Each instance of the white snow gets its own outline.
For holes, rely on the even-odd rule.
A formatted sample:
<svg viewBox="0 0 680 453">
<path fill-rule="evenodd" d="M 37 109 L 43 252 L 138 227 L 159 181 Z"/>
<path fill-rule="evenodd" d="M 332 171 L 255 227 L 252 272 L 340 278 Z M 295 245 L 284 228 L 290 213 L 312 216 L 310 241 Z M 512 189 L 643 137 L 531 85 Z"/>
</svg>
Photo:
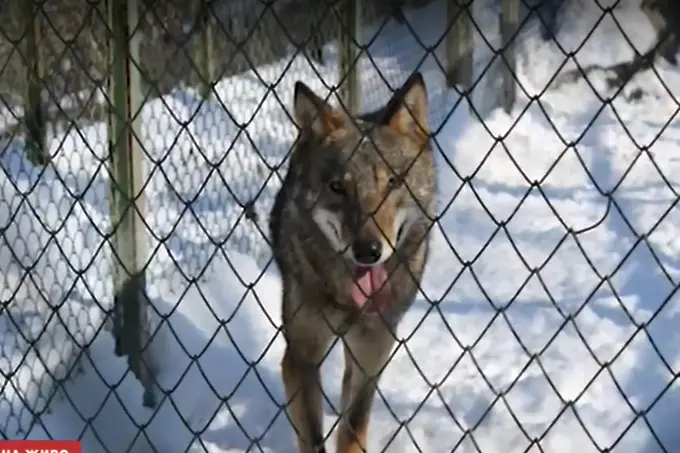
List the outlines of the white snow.
<svg viewBox="0 0 680 453">
<path fill-rule="evenodd" d="M 440 68 L 404 29 L 391 22 L 369 49 L 382 74 L 396 87 L 424 57 L 423 71 L 428 85 L 438 154 L 441 222 L 433 234 L 433 251 L 424 280 L 423 293 L 400 327 L 400 342 L 383 377 L 370 428 L 370 451 L 410 452 L 559 453 L 652 453 L 679 450 L 680 388 L 674 378 L 680 366 L 677 283 L 680 273 L 680 213 L 676 209 L 680 179 L 680 128 L 676 125 L 680 72 L 662 63 L 635 78 L 621 96 L 608 103 L 602 74 L 593 73 L 590 85 L 582 81 L 545 91 L 545 86 L 566 58 L 555 44 L 541 42 L 534 24 L 521 33 L 520 99 L 512 115 L 488 107 L 482 122 L 453 91 L 446 90 Z M 279 330 L 280 283 L 266 244 L 255 226 L 241 219 L 235 201 L 245 203 L 265 186 L 258 209 L 262 227 L 279 179 L 267 167 L 280 164 L 295 135 L 278 98 L 288 107 L 294 82 L 300 78 L 323 94 L 324 86 L 302 57 L 220 82 L 216 98 L 201 104 L 190 90 L 180 90 L 144 106 L 143 143 L 149 153 L 148 220 L 152 233 L 149 287 L 160 329 L 154 343 L 164 397 L 157 412 L 142 407 L 142 388 L 127 369 L 125 359 L 115 357 L 103 310 L 112 304 L 108 248 L 102 235 L 111 228 L 106 202 L 109 178 L 103 162 L 106 127 L 96 123 L 52 138 L 55 166 L 43 172 L 24 161 L 17 142 L 2 157 L 0 212 L 2 301 L 8 308 L 0 319 L 0 369 L 6 378 L 0 389 L 0 433 L 9 437 L 82 438 L 86 452 L 293 452 L 293 434 L 284 412 L 279 366 L 283 343 Z M 558 40 L 566 51 L 576 50 L 580 64 L 621 62 L 634 54 L 610 14 L 602 20 L 596 2 L 583 1 L 569 6 Z M 654 34 L 632 0 L 613 13 L 640 51 L 650 45 Z M 327 432 L 336 425 L 342 357 L 335 349 L 324 366 Z M 408 14 L 426 45 L 435 43 L 445 16 L 441 3 Z M 366 57 L 361 62 L 367 109 L 387 99 L 388 90 Z M 498 72 L 489 72 L 472 99 L 485 106 Z M 478 20 L 497 42 L 495 11 L 479 7 Z M 478 74 L 492 55 L 478 37 Z M 622 98 L 635 87 L 645 87 L 647 96 L 633 103 Z M 328 85 L 336 81 L 335 66 L 316 67 Z M 60 382 L 73 365 L 76 369 L 53 398 L 51 375 Z M 32 417 L 29 408 L 43 410 L 50 407 L 41 417 Z M 596 32 L 581 46 L 583 39 L 597 22 Z"/>
</svg>

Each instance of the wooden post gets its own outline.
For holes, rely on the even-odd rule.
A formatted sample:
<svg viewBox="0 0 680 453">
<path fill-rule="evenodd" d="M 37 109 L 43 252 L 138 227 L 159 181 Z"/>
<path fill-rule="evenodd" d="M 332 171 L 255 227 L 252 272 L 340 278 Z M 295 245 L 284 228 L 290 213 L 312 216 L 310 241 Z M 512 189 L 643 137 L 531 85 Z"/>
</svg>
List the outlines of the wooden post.
<svg viewBox="0 0 680 453">
<path fill-rule="evenodd" d="M 212 16 L 206 20 L 204 32 L 204 43 L 205 65 L 205 72 L 207 79 L 207 85 L 203 94 L 204 97 L 208 97 L 212 93 L 213 85 L 217 80 L 218 75 L 216 70 L 215 37 L 216 28 Z"/>
<path fill-rule="evenodd" d="M 472 0 L 448 0 L 447 7 L 447 26 L 445 46 L 446 50 L 446 82 L 449 89 L 457 86 L 465 91 L 471 87 L 472 83 L 474 56 L 472 29 Z"/>
<path fill-rule="evenodd" d="M 340 63 L 339 67 L 340 95 L 344 105 L 350 114 L 355 114 L 359 113 L 361 108 L 360 101 L 360 81 L 357 67 L 359 54 L 358 49 L 355 43 L 359 40 L 359 33 L 361 25 L 361 9 L 360 0 L 345 0 L 341 3 L 343 22 L 340 37 L 341 46 Z"/>
<path fill-rule="evenodd" d="M 656 31 L 657 41 L 654 46 L 658 48 L 657 52 L 673 66 L 677 66 L 677 53 L 680 46 L 680 36 L 678 36 L 678 29 L 680 26 L 680 14 L 671 0 L 643 0 L 640 7 Z"/>
<path fill-rule="evenodd" d="M 537 11 L 541 24 L 541 34 L 543 39 L 547 41 L 550 40 L 555 39 L 558 27 L 558 17 L 560 9 L 562 6 L 563 0 L 544 0 L 537 6 Z"/>
<path fill-rule="evenodd" d="M 25 39 L 26 78 L 25 111 L 25 117 L 27 157 L 33 164 L 42 166 L 46 165 L 49 157 L 46 141 L 46 119 L 42 97 L 42 90 L 44 82 L 44 69 L 40 53 L 41 35 L 41 12 L 38 5 L 33 0 L 24 0 L 23 6 L 24 24 L 26 28 Z"/>
<path fill-rule="evenodd" d="M 322 30 L 324 17 L 323 14 L 328 6 L 325 4 L 320 2 L 315 4 L 310 4 L 311 10 L 309 16 L 309 35 L 306 44 L 307 52 L 308 56 L 317 62 L 321 65 L 325 65 L 324 52 L 323 54 L 325 41 Z"/>
<path fill-rule="evenodd" d="M 208 0 L 202 0 L 200 4 L 200 9 L 198 12 L 197 26 L 194 30 L 199 33 L 198 50 L 194 53 L 198 57 L 195 62 L 199 72 L 199 83 L 201 87 L 201 94 L 204 98 L 210 96 L 212 89 L 217 77 L 216 71 L 214 38 L 215 32 L 214 20 L 211 2 Z"/>
<path fill-rule="evenodd" d="M 147 258 L 147 236 L 143 220 L 144 211 L 143 184 L 143 149 L 137 138 L 141 129 L 141 116 L 139 112 L 143 103 L 142 78 L 139 69 L 132 61 L 140 62 L 140 32 L 136 32 L 140 18 L 138 0 L 117 1 L 109 0 L 107 4 L 109 25 L 111 32 L 109 47 L 109 97 L 111 101 L 109 120 L 109 140 L 111 175 L 111 214 L 113 230 L 112 240 L 114 292 L 114 332 L 117 355 L 127 355 L 129 366 L 144 388 L 143 404 L 149 408 L 156 404 L 154 393 L 155 368 L 149 348 L 148 299 L 146 294 L 145 269 Z"/>
<path fill-rule="evenodd" d="M 500 16 L 500 26 L 502 45 L 501 53 L 502 57 L 502 65 L 501 69 L 502 79 L 502 104 L 505 111 L 510 114 L 516 99 L 516 86 L 517 82 L 515 77 L 516 69 L 515 39 L 518 26 L 520 9 L 520 0 L 503 0 L 502 9 Z"/>
</svg>

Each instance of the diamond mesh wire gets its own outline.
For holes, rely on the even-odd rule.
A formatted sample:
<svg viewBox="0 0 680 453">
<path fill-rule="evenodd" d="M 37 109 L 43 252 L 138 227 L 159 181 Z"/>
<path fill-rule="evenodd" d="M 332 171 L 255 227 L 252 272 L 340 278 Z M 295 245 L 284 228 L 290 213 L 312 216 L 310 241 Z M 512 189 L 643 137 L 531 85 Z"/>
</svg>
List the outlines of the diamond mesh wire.
<svg viewBox="0 0 680 453">
<path fill-rule="evenodd" d="M 246 288 L 232 315 L 219 321 L 214 334 L 203 343 L 178 349 L 193 360 L 175 386 L 191 373 L 204 381 L 219 404 L 202 406 L 201 424 L 173 403 L 173 385 L 163 389 L 162 411 L 177 411 L 180 427 L 198 436 L 225 405 L 244 439 L 243 450 L 257 449 L 286 409 L 257 369 L 276 338 L 256 357 L 248 357 L 227 324 L 238 310 L 258 310 L 269 325 L 278 326 L 253 288 L 271 265 L 271 247 L 264 231 L 295 135 L 288 108 L 295 80 L 284 77 L 288 71 L 309 76 L 305 83 L 324 96 L 341 80 L 337 40 L 343 32 L 340 2 L 214 0 L 185 2 L 140 2 L 141 21 L 135 31 L 143 35 L 139 65 L 143 76 L 146 101 L 141 114 L 146 183 L 144 192 L 151 251 L 147 279 L 156 325 L 163 325 L 191 287 L 216 277 L 215 259 L 230 262 L 237 252 L 253 257 L 260 268 L 249 278 L 235 277 Z M 641 423 L 648 425 L 655 448 L 668 452 L 646 416 L 678 376 L 646 327 L 672 301 L 677 283 L 650 237 L 671 214 L 678 198 L 672 183 L 656 160 L 652 148 L 677 115 L 677 102 L 652 63 L 641 68 L 662 87 L 652 92 L 672 99 L 675 106 L 664 125 L 643 144 L 614 113 L 636 148 L 621 179 L 603 186 L 579 151 L 579 142 L 603 110 L 623 98 L 632 103 L 648 93 L 628 87 L 635 74 L 621 78 L 614 62 L 587 67 L 578 61 L 578 51 L 589 44 L 605 19 L 620 29 L 619 39 L 635 46 L 616 16 L 619 1 L 585 7 L 590 15 L 568 46 L 560 41 L 560 22 L 583 7 L 583 1 L 523 1 L 516 41 L 520 72 L 535 63 L 535 54 L 551 59 L 553 70 L 536 80 L 518 80 L 514 123 L 486 149 L 479 149 L 478 164 L 465 175 L 443 153 L 439 162 L 449 170 L 440 205 L 442 214 L 454 209 L 464 191 L 471 191 L 494 225 L 472 259 L 457 252 L 454 239 L 444 236 L 439 245 L 450 248 L 462 270 L 439 284 L 449 294 L 467 269 L 483 293 L 490 282 L 477 281 L 473 266 L 497 236 L 506 236 L 528 274 L 517 293 L 548 265 L 564 243 L 574 242 L 598 280 L 593 292 L 607 286 L 634 326 L 630 339 L 604 362 L 590 347 L 576 320 L 592 297 L 577 301 L 573 310 L 565 311 L 546 286 L 548 297 L 564 322 L 539 351 L 527 352 L 527 361 L 502 390 L 496 389 L 474 357 L 474 349 L 500 318 L 518 339 L 509 313 L 519 296 L 501 302 L 484 295 L 495 314 L 473 343 L 465 343 L 447 323 L 446 330 L 462 353 L 451 358 L 441 382 L 432 382 L 414 357 L 411 370 L 429 384 L 426 396 L 411 417 L 440 393 L 441 384 L 463 360 L 470 360 L 492 395 L 475 423 L 466 422 L 447 408 L 453 427 L 461 433 L 449 451 L 482 451 L 474 432 L 496 405 L 505 405 L 526 444 L 526 451 L 539 451 L 552 426 L 568 411 L 578 415 L 578 402 L 604 373 L 619 385 L 610 367 L 637 335 L 648 337 L 669 376 L 667 388 L 629 419 L 607 446 L 590 434 L 588 424 L 578 421 L 598 452 L 610 451 Z M 67 0 L 35 2 L 35 22 L 25 22 L 22 2 L 10 1 L 0 11 L 1 190 L 0 209 L 2 297 L 0 312 L 0 373 L 0 436 L 21 439 L 41 428 L 50 434 L 43 420 L 56 405 L 69 403 L 84 373 L 93 376 L 109 389 L 106 399 L 115 399 L 126 378 L 98 368 L 94 358 L 115 360 L 109 331 L 113 294 L 111 278 L 108 148 L 106 80 L 110 71 L 107 40 L 111 34 L 105 2 Z M 377 109 L 414 70 L 423 73 L 428 85 L 431 124 L 434 136 L 465 107 L 482 122 L 497 111 L 501 67 L 504 63 L 498 20 L 501 1 L 482 1 L 470 6 L 475 54 L 472 87 L 446 87 L 445 31 L 447 27 L 444 1 L 410 0 L 396 3 L 376 0 L 361 2 L 362 25 L 356 39 L 362 110 Z M 600 368 L 570 400 L 563 399 L 554 419 L 530 428 L 514 413 L 506 394 L 532 365 L 543 369 L 542 356 L 564 329 L 573 329 Z M 565 155 L 574 155 L 606 206 L 604 217 L 586 227 L 577 228 L 553 206 L 553 195 L 542 186 Z M 645 248 L 671 288 L 644 324 L 636 321 L 618 296 L 614 277 L 637 248 Z M 523 114 L 537 103 L 563 149 L 544 175 L 530 175 L 505 143 Z M 666 211 L 642 233 L 615 193 L 637 162 L 648 161 L 674 199 Z M 46 138 L 47 164 L 38 166 L 26 158 L 25 103 L 27 88 L 25 45 L 35 23 L 41 28 L 38 41 L 43 103 L 47 118 Z M 563 230 L 542 263 L 524 257 L 508 225 L 526 201 L 537 196 L 550 206 Z M 528 188 L 504 221 L 497 219 L 474 184 L 486 161 L 499 153 L 505 154 Z M 561 89 L 579 79 L 590 87 L 600 102 L 586 129 L 567 139 L 541 100 L 550 89 Z M 632 240 L 617 266 L 605 274 L 591 260 L 579 239 L 602 224 L 611 213 L 632 233 Z M 227 334 L 235 352 L 230 360 L 247 363 L 245 374 L 224 388 L 195 362 L 218 335 Z M 240 425 L 238 411 L 229 405 L 251 372 L 260 384 L 250 391 L 266 393 L 277 410 L 252 433 Z M 124 446 L 98 431 L 93 434 L 104 451 L 132 451 L 143 440 L 154 451 L 168 451 L 148 438 L 139 414 L 122 405 L 116 416 L 132 420 L 140 431 Z M 84 427 L 70 433 L 82 437 L 102 410 L 105 400 L 87 412 L 73 411 Z M 620 76 L 605 96 L 590 78 L 597 71 Z M 537 29 L 551 52 L 528 47 Z M 429 314 L 444 316 L 439 302 L 426 296 Z M 404 420 L 386 445 L 403 429 L 417 445 Z M 379 400 L 392 412 L 390 399 L 379 392 Z M 183 342 L 172 327 L 164 335 Z M 396 347 L 411 355 L 406 339 Z M 418 28 L 414 18 L 424 18 L 428 26 Z M 167 313 L 154 305 L 172 305 Z M 246 298 L 257 307 L 243 308 Z M 449 146 L 436 141 L 435 151 Z M 619 394 L 633 407 L 623 389 Z"/>
</svg>

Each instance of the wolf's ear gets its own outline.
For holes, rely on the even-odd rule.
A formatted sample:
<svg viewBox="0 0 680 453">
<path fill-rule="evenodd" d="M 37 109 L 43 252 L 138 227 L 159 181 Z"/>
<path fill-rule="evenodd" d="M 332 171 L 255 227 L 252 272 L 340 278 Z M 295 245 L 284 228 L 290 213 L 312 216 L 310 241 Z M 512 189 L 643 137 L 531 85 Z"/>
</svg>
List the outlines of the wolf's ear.
<svg viewBox="0 0 680 453">
<path fill-rule="evenodd" d="M 294 119 L 297 126 L 302 130 L 310 130 L 314 133 L 319 135 L 324 136 L 343 126 L 346 120 L 345 116 L 340 112 L 333 108 L 311 90 L 307 85 L 300 81 L 295 83 L 294 96 Z"/>
<path fill-rule="evenodd" d="M 429 138 L 430 131 L 427 118 L 428 106 L 427 92 L 421 73 L 414 73 L 394 95 L 387 105 L 383 124 L 403 134 L 410 135 L 425 144 Z"/>
</svg>

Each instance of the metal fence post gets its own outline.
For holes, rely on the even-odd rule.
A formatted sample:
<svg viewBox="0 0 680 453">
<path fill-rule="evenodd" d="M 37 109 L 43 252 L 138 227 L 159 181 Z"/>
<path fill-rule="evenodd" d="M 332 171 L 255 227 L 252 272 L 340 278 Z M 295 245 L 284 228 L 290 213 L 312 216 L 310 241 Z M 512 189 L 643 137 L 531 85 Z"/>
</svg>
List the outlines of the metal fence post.
<svg viewBox="0 0 680 453">
<path fill-rule="evenodd" d="M 516 59 L 515 36 L 518 29 L 519 16 L 520 12 L 520 0 L 503 0 L 502 9 L 500 17 L 500 26 L 502 45 L 502 65 L 501 69 L 502 79 L 502 104 L 505 111 L 510 114 L 516 99 Z"/>
<path fill-rule="evenodd" d="M 470 88 L 472 84 L 472 80 L 474 56 L 471 15 L 472 1 L 462 0 L 448 0 L 447 7 L 447 31 L 445 44 L 446 54 L 446 82 L 448 87 L 452 88 L 458 85 L 466 90 Z"/>
<path fill-rule="evenodd" d="M 342 7 L 342 26 L 340 36 L 341 47 L 339 71 L 340 91 L 341 98 L 346 108 L 350 114 L 356 114 L 361 110 L 360 99 L 360 83 L 359 72 L 357 68 L 359 53 L 355 42 L 359 41 L 359 31 L 361 27 L 361 5 L 360 0 L 344 0 Z"/>
<path fill-rule="evenodd" d="M 109 51 L 111 73 L 109 77 L 109 95 L 111 102 L 109 121 L 109 145 L 111 161 L 111 202 L 114 291 L 114 331 L 117 355 L 127 355 L 129 366 L 144 388 L 143 405 L 150 407 L 155 405 L 154 393 L 155 369 L 149 347 L 148 298 L 146 294 L 145 270 L 147 257 L 147 238 L 143 218 L 144 200 L 142 191 L 143 185 L 143 148 L 138 138 L 142 119 L 139 112 L 143 102 L 142 79 L 139 69 L 132 61 L 139 63 L 140 32 L 136 32 L 140 17 L 138 0 L 119 1 L 109 0 L 107 4 L 109 25 L 111 32 Z"/>
<path fill-rule="evenodd" d="M 25 51 L 26 75 L 25 114 L 24 118 L 26 129 L 27 158 L 36 165 L 45 165 L 49 158 L 46 142 L 46 121 L 42 96 L 42 88 L 44 81 L 44 69 L 40 53 L 41 29 L 40 7 L 33 0 L 25 0 L 23 4 L 24 25 L 26 30 L 25 37 Z"/>
</svg>

